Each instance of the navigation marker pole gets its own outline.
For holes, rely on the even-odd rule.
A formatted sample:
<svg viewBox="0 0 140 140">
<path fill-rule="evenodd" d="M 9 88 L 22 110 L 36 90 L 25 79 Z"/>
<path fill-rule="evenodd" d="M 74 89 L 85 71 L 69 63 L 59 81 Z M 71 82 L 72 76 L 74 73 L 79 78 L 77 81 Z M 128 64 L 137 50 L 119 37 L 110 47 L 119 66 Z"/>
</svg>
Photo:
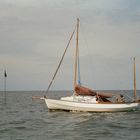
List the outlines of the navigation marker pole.
<svg viewBox="0 0 140 140">
<path fill-rule="evenodd" d="M 7 95 L 6 90 L 6 82 L 7 74 L 5 69 L 4 74 L 4 91 L 5 99 L 5 103 L 6 105 L 6 100 L 7 96 L 6 93 Z"/>
</svg>

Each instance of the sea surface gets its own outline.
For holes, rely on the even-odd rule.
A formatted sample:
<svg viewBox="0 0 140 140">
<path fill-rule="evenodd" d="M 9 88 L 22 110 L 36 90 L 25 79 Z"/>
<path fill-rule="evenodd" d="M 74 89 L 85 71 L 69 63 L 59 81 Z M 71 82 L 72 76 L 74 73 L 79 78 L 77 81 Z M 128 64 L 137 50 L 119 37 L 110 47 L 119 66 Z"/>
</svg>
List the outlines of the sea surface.
<svg viewBox="0 0 140 140">
<path fill-rule="evenodd" d="M 42 96 L 45 94 L 40 91 L 15 91 L 10 92 L 9 90 L 6 95 L 6 105 L 4 98 L 4 93 L 0 91 L 0 140 L 140 140 L 140 108 L 134 111 L 129 112 L 109 113 L 95 113 L 69 112 L 59 111 L 49 112 L 45 104 L 44 100 L 35 99 L 37 100 L 32 100 L 32 96 Z M 64 95 L 71 94 L 65 91 L 59 92 L 61 91 L 50 92 L 47 96 L 50 96 L 55 98 L 59 98 L 62 94 Z M 132 91 L 125 91 L 126 93 L 131 94 Z M 140 95 L 140 91 L 138 91 L 139 96 Z M 119 90 L 115 92 L 120 92 Z"/>
</svg>

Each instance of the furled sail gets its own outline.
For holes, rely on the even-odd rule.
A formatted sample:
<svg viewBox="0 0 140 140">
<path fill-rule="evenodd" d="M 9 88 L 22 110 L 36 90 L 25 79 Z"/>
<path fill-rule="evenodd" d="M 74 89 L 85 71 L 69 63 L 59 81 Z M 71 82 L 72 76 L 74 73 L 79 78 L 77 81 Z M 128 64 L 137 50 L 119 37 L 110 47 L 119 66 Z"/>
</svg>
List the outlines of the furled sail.
<svg viewBox="0 0 140 140">
<path fill-rule="evenodd" d="M 103 98 L 119 97 L 120 95 L 120 94 L 106 93 L 97 92 L 93 90 L 83 86 L 77 85 L 76 85 L 74 89 L 77 96 L 78 95 L 92 96 L 97 96 Z"/>
<path fill-rule="evenodd" d="M 95 96 L 97 93 L 94 91 L 88 88 L 82 86 L 76 85 L 74 91 L 75 89 L 76 94 L 78 95 L 82 95 Z"/>
<path fill-rule="evenodd" d="M 119 94 L 109 93 L 99 92 L 98 95 L 99 96 L 103 98 L 108 98 L 117 97 L 121 95 Z"/>
</svg>

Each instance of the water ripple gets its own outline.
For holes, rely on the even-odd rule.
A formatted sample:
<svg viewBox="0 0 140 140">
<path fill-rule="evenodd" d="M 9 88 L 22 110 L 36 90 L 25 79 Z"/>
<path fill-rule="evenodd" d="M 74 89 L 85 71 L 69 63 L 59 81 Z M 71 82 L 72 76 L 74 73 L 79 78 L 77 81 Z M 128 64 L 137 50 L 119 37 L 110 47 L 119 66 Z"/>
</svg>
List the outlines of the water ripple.
<svg viewBox="0 0 140 140">
<path fill-rule="evenodd" d="M 140 136 L 140 118 L 139 120 L 140 112 L 140 107 L 138 110 L 130 112 L 112 113 L 103 113 L 69 112 L 59 111 L 53 112 L 49 112 L 45 104 L 42 100 L 36 101 L 32 101 L 31 97 L 37 95 L 39 96 L 43 93 L 39 92 L 8 92 L 8 102 L 6 105 L 0 101 L 0 139 L 3 140 L 45 140 L 43 139 L 52 140 L 82 140 L 80 139 L 89 140 L 111 140 L 115 139 L 124 140 L 139 140 Z M 55 97 L 58 93 L 56 92 Z"/>
</svg>

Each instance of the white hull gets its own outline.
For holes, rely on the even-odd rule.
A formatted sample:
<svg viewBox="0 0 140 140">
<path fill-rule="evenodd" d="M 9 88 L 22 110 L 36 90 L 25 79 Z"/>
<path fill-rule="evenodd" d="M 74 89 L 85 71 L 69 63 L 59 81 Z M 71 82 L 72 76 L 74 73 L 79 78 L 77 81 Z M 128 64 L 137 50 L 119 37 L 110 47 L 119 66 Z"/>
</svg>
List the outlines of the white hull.
<svg viewBox="0 0 140 140">
<path fill-rule="evenodd" d="M 72 101 L 61 100 L 49 99 L 45 99 L 46 104 L 48 108 L 48 109 L 53 110 L 58 110 L 75 111 L 92 112 L 115 112 L 130 111 L 137 108 L 135 107 L 138 107 L 138 103 L 88 103 Z"/>
</svg>

